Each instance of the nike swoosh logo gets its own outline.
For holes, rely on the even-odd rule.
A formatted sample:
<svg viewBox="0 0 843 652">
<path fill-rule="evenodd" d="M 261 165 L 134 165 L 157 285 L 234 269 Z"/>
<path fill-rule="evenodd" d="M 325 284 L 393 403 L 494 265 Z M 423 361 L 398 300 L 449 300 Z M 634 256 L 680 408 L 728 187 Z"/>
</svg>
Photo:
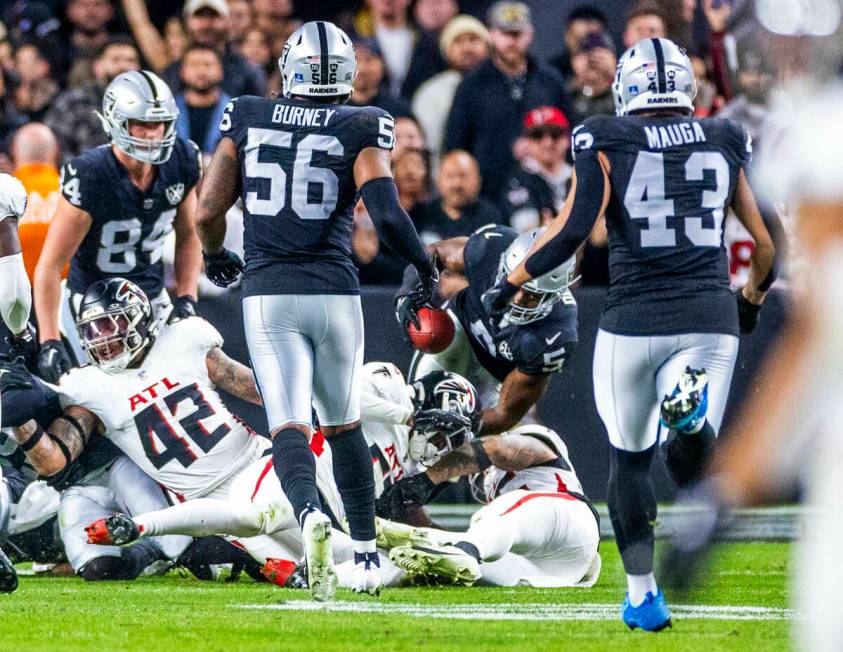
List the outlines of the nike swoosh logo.
<svg viewBox="0 0 843 652">
<path fill-rule="evenodd" d="M 547 338 L 546 336 L 545 340 L 547 345 L 550 345 L 554 343 L 558 337 L 562 334 L 560 333 L 556 333 L 553 337 Z"/>
</svg>

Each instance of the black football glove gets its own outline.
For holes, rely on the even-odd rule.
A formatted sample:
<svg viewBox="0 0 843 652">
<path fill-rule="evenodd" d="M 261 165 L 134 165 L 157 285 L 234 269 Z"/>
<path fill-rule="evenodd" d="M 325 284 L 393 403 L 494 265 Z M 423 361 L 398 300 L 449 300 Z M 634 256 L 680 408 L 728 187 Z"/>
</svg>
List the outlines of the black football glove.
<svg viewBox="0 0 843 652">
<path fill-rule="evenodd" d="M 212 254 L 203 251 L 203 257 L 205 265 L 205 272 L 208 279 L 215 285 L 223 288 L 227 287 L 236 281 L 244 269 L 244 264 L 240 257 L 234 252 L 224 248 L 220 252 Z"/>
<path fill-rule="evenodd" d="M 379 517 L 391 520 L 399 520 L 405 506 L 409 504 L 422 505 L 426 504 L 435 494 L 436 486 L 425 472 L 417 475 L 402 479 L 384 490 L 376 504 L 376 513 Z"/>
<path fill-rule="evenodd" d="M 400 324 L 406 337 L 408 327 L 411 322 L 417 328 L 421 328 L 417 315 L 419 309 L 425 305 L 429 304 L 433 298 L 439 283 L 439 274 L 434 257 L 432 257 L 430 267 L 427 271 L 423 272 L 416 269 L 419 280 L 409 291 L 403 288 L 396 297 L 395 304 L 396 318 Z"/>
<path fill-rule="evenodd" d="M 465 429 L 471 432 L 472 424 L 471 419 L 464 415 L 446 410 L 440 409 L 418 410 L 413 417 L 413 429 L 421 433 L 440 433 L 447 436 L 458 432 Z"/>
<path fill-rule="evenodd" d="M 70 370 L 73 365 L 70 357 L 64 344 L 61 340 L 48 340 L 40 344 L 37 367 L 39 375 L 46 381 L 54 384 L 58 383 L 60 376 Z"/>
<path fill-rule="evenodd" d="M 754 304 L 747 300 L 740 288 L 734 291 L 738 309 L 738 315 L 740 330 L 742 334 L 747 334 L 752 332 L 756 327 L 759 321 L 761 306 L 760 304 Z"/>
<path fill-rule="evenodd" d="M 176 321 L 198 315 L 197 314 L 196 309 L 196 301 L 191 295 L 183 295 L 178 297 L 174 303 L 173 308 L 167 321 L 168 324 L 172 323 Z"/>
<path fill-rule="evenodd" d="M 7 363 L 0 364 L 0 413 L 2 417 L 1 427 L 12 427 L 19 426 L 33 418 L 37 418 L 41 421 L 50 420 L 62 413 L 57 395 L 40 382 L 35 379 L 27 368 L 21 363 Z"/>
<path fill-rule="evenodd" d="M 520 288 L 511 284 L 506 278 L 502 278 L 496 285 L 484 292 L 480 299 L 484 310 L 491 322 L 497 322 L 511 299 L 513 298 Z"/>
<path fill-rule="evenodd" d="M 685 593 L 698 584 L 696 580 L 700 577 L 707 558 L 717 538 L 732 522 L 730 509 L 719 496 L 715 479 L 709 478 L 678 496 L 675 505 L 689 508 L 683 511 L 661 559 L 660 581 L 678 593 Z"/>
<path fill-rule="evenodd" d="M 8 334 L 5 338 L 5 355 L 11 362 L 20 362 L 28 366 L 35 364 L 38 354 L 38 346 L 35 328 L 31 323 L 27 323 L 26 327 L 22 332 L 17 335 Z"/>
</svg>

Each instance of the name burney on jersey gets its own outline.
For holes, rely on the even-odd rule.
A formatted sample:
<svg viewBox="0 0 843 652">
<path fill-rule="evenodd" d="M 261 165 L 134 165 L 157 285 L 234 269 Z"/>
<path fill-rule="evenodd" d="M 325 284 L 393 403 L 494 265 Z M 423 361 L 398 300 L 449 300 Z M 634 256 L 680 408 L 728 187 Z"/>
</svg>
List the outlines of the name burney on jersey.
<svg viewBox="0 0 843 652">
<path fill-rule="evenodd" d="M 694 121 L 689 123 L 672 124 L 664 126 L 644 126 L 649 149 L 660 149 L 668 147 L 700 142 L 706 142 L 706 137 L 700 124 Z"/>
<path fill-rule="evenodd" d="M 299 107 L 286 104 L 277 104 L 274 109 L 271 119 L 273 123 L 279 123 L 300 126 L 327 126 L 332 118 L 338 112 L 334 109 Z"/>
</svg>

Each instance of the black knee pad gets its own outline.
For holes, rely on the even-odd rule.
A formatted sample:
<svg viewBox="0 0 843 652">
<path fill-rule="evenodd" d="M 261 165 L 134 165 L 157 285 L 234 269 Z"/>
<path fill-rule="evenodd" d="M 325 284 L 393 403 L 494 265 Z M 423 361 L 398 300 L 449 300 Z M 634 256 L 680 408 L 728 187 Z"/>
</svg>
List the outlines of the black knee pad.
<svg viewBox="0 0 843 652">
<path fill-rule="evenodd" d="M 83 567 L 77 571 L 78 575 L 87 581 L 96 581 L 120 579 L 125 579 L 125 563 L 122 557 L 114 556 L 103 556 L 89 560 Z"/>
</svg>

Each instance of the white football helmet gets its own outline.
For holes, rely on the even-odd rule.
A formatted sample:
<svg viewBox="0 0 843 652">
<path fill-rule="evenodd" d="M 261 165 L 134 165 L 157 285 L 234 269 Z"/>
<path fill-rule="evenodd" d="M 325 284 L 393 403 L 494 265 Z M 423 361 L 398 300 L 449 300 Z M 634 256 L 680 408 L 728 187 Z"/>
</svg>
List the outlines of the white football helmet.
<svg viewBox="0 0 843 652">
<path fill-rule="evenodd" d="M 575 280 L 574 275 L 577 260 L 573 256 L 546 274 L 521 285 L 524 290 L 539 296 L 537 304 L 531 307 L 520 306 L 511 301 L 503 313 L 501 324 L 521 325 L 539 320 L 549 315 L 555 304 L 560 300 L 567 289 Z M 521 233 L 509 246 L 501 256 L 497 278 L 497 282 L 506 277 L 524 260 L 537 240 L 545 230 L 545 226 Z"/>
<path fill-rule="evenodd" d="M 131 157 L 144 163 L 163 164 L 170 158 L 176 137 L 176 121 L 179 111 L 172 93 L 166 83 L 154 73 L 149 71 L 128 71 L 119 75 L 108 85 L 103 98 L 102 113 L 97 113 L 106 132 L 117 147 Z M 165 130 L 162 139 L 144 139 L 131 136 L 129 130 L 129 120 L 144 122 L 165 122 Z"/>
<path fill-rule="evenodd" d="M 285 44 L 279 63 L 282 78 L 284 98 L 294 95 L 310 97 L 325 97 L 350 96 L 353 90 L 352 86 L 356 75 L 356 58 L 352 42 L 346 33 L 331 22 L 323 21 L 312 21 L 304 24 L 291 35 Z"/>
<path fill-rule="evenodd" d="M 689 112 L 693 110 L 693 101 L 697 92 L 697 86 L 691 62 L 685 51 L 667 38 L 648 38 L 640 41 L 627 50 L 621 57 L 618 63 L 614 82 L 612 88 L 617 115 L 622 116 L 643 110 L 666 109 L 681 109 Z"/>
</svg>

